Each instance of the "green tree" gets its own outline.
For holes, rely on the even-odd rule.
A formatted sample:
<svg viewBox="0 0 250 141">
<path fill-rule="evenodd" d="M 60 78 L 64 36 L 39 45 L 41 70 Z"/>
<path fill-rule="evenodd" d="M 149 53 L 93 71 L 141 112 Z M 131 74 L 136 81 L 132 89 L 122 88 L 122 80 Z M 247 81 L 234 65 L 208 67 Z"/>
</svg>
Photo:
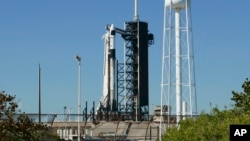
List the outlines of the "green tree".
<svg viewBox="0 0 250 141">
<path fill-rule="evenodd" d="M 17 115 L 16 110 L 18 106 L 16 102 L 14 102 L 15 96 L 8 95 L 3 92 L 0 92 L 0 137 L 1 137 L 0 141 L 6 141 L 4 140 L 11 141 L 36 141 L 45 140 L 44 136 L 46 135 L 46 137 L 51 136 L 49 137 L 54 137 L 53 135 L 48 132 L 48 128 L 46 125 L 35 123 L 26 115 L 25 114 L 21 114 Z"/>
<path fill-rule="evenodd" d="M 238 108 L 246 112 L 250 112 L 250 80 L 249 82 L 248 77 L 242 85 L 243 91 L 244 92 L 238 92 L 232 91 L 233 97 L 230 99 L 235 102 L 235 108 Z"/>
<path fill-rule="evenodd" d="M 250 81 L 247 80 L 242 84 L 243 92 L 238 93 L 234 91 L 232 92 L 233 96 L 231 100 L 235 102 L 235 107 L 232 108 L 234 109 L 227 110 L 229 109 L 219 110 L 218 108 L 214 108 L 209 112 L 211 113 L 201 113 L 198 118 L 187 119 L 180 122 L 179 127 L 175 126 L 166 130 L 168 131 L 164 134 L 163 139 L 165 141 L 228 141 L 229 139 L 230 124 L 249 124 L 250 122 Z"/>
<path fill-rule="evenodd" d="M 230 124 L 248 124 L 250 123 L 249 114 L 240 112 L 236 110 L 221 110 L 221 112 L 218 108 L 214 108 L 209 114 L 204 113 L 200 114 L 197 118 L 193 119 L 189 119 L 181 121 L 179 127 L 173 127 L 168 129 L 163 138 L 164 141 L 228 141 L 229 139 Z"/>
</svg>

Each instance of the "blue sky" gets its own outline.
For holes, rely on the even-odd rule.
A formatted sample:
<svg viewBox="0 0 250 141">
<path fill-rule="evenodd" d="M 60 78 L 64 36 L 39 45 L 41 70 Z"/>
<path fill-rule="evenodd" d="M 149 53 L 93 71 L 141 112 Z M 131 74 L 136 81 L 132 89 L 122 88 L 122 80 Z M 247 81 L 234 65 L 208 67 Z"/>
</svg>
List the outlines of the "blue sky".
<svg viewBox="0 0 250 141">
<path fill-rule="evenodd" d="M 134 0 L 76 0 L 72 1 L 68 0 L 44 0 L 40 1 L 22 0 L 24 1 L 16 0 L 6 1 L 0 0 L 0 89 L 11 95 L 16 95 L 16 99 L 21 101 L 21 111 L 28 113 L 36 113 L 38 110 L 38 66 L 39 62 L 41 66 L 42 84 L 42 113 L 63 113 L 63 107 L 66 106 L 73 109 L 73 113 L 77 113 L 77 64 L 73 57 L 76 53 L 82 57 L 82 106 L 87 100 L 91 106 L 93 101 L 99 102 L 102 94 L 103 50 L 103 42 L 102 37 L 105 32 L 105 25 L 112 23 L 117 27 L 123 28 L 124 22 L 133 20 L 134 6 Z M 232 90 L 238 91 L 242 91 L 241 86 L 245 79 L 250 76 L 250 54 L 250 40 L 249 36 L 250 30 L 250 8 L 250 1 L 244 0 L 240 2 L 221 0 L 222 1 L 213 0 L 207 1 L 197 0 L 193 0 L 191 5 L 192 7 L 192 19 L 195 55 L 196 87 L 197 91 L 198 111 L 209 111 L 211 102 L 213 106 L 217 105 L 222 108 L 233 103 L 230 100 Z M 149 48 L 149 52 L 150 106 L 160 104 L 161 63 L 162 53 L 163 18 L 164 0 L 139 0 L 139 19 L 149 23 L 149 31 L 155 35 L 155 44 Z M 117 56 L 123 56 L 122 41 L 118 35 L 117 40 Z"/>
</svg>

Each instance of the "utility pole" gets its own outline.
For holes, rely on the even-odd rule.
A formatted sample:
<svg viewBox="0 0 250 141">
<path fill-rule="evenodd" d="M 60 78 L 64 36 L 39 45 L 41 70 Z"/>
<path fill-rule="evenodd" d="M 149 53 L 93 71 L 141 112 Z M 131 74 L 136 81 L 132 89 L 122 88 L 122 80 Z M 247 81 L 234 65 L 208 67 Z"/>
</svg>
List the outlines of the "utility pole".
<svg viewBox="0 0 250 141">
<path fill-rule="evenodd" d="M 76 55 L 75 56 L 76 61 L 77 59 L 78 65 L 78 141 L 80 141 L 80 132 L 81 134 L 80 129 L 80 118 L 81 104 L 81 60 L 80 56 Z"/>
<path fill-rule="evenodd" d="M 39 102 L 39 113 L 38 111 L 39 115 L 39 123 L 41 123 L 41 70 L 40 65 L 39 63 L 38 74 L 38 88 Z"/>
</svg>

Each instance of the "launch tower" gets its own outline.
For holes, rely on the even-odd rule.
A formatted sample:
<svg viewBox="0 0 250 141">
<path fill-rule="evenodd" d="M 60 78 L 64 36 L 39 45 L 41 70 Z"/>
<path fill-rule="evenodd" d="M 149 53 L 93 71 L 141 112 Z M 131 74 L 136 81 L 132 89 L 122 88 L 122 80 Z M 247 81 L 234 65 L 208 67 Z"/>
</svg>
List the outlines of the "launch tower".
<svg viewBox="0 0 250 141">
<path fill-rule="evenodd" d="M 120 98 L 119 105 L 119 111 L 128 114 L 129 112 L 134 120 L 141 120 L 145 117 L 142 116 L 148 115 L 149 103 L 149 93 L 148 86 L 149 88 L 148 71 L 148 46 L 153 43 L 153 35 L 148 33 L 148 24 L 145 22 L 134 20 L 136 21 L 125 22 L 125 29 L 128 34 L 123 37 L 125 41 L 125 50 L 124 55 L 125 59 L 124 66 L 124 93 L 119 94 Z"/>
<path fill-rule="evenodd" d="M 107 33 L 105 34 L 104 73 L 104 82 L 103 97 L 98 108 L 99 111 L 103 111 L 104 114 L 108 115 L 117 114 L 122 116 L 126 119 L 130 119 L 138 121 L 144 120 L 149 113 L 149 95 L 148 64 L 148 49 L 149 45 L 153 44 L 153 34 L 149 33 L 148 28 L 148 23 L 141 21 L 139 21 L 138 16 L 137 8 L 138 2 L 135 0 L 135 11 L 134 20 L 132 21 L 125 22 L 125 29 L 120 29 L 116 27 L 112 24 L 107 26 Z M 124 63 L 116 63 L 115 50 L 115 35 L 120 34 L 124 41 Z"/>
</svg>

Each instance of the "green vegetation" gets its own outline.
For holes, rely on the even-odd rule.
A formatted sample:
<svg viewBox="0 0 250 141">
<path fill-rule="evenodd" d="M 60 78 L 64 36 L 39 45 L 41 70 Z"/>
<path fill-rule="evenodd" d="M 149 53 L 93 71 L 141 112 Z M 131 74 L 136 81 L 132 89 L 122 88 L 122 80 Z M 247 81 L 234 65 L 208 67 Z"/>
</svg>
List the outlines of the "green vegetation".
<svg viewBox="0 0 250 141">
<path fill-rule="evenodd" d="M 49 133 L 49 129 L 46 125 L 35 123 L 26 115 L 24 114 L 17 115 L 16 112 L 17 107 L 18 107 L 17 103 L 14 102 L 15 97 L 10 95 L 5 94 L 4 92 L 0 92 L 0 141 L 37 141 L 50 140 L 54 140 L 58 138 L 54 135 Z"/>
<path fill-rule="evenodd" d="M 250 82 L 247 78 L 243 85 L 242 84 L 243 92 L 236 92 L 234 91 L 232 92 L 233 96 L 231 99 L 235 103 L 235 107 L 232 109 L 219 110 L 218 108 L 213 108 L 210 113 L 201 113 L 200 116 L 194 119 L 189 119 L 181 121 L 178 127 L 169 128 L 165 134 L 164 133 L 163 140 L 166 141 L 227 141 L 229 140 L 230 124 L 249 124 L 250 122 Z"/>
<path fill-rule="evenodd" d="M 250 111 L 250 82 L 247 78 L 246 81 L 242 84 L 243 92 L 236 92 L 234 91 L 232 92 L 233 96 L 231 99 L 232 100 L 235 102 L 235 108 L 239 108 L 238 109 L 243 111 L 247 113 L 249 113 Z"/>
</svg>

